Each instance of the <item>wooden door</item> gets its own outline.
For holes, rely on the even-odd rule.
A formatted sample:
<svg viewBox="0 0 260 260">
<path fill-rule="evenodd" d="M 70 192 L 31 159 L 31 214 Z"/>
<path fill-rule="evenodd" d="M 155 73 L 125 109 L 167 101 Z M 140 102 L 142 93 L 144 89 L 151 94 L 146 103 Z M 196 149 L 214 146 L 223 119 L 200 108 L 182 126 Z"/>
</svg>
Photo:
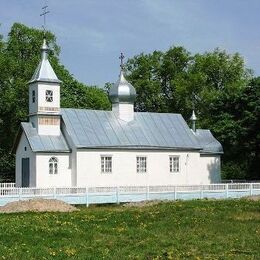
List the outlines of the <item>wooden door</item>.
<svg viewBox="0 0 260 260">
<path fill-rule="evenodd" d="M 30 159 L 28 158 L 22 158 L 22 187 L 29 187 L 30 181 Z"/>
</svg>

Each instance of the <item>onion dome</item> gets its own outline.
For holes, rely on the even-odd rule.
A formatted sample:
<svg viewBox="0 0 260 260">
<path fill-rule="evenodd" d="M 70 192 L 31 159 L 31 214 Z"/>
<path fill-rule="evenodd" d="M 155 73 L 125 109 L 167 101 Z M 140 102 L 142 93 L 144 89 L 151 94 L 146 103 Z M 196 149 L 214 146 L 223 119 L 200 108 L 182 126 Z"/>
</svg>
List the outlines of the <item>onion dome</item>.
<svg viewBox="0 0 260 260">
<path fill-rule="evenodd" d="M 61 83 L 61 82 L 56 75 L 48 59 L 48 53 L 49 49 L 45 38 L 44 39 L 43 44 L 41 48 L 41 54 L 42 52 L 41 60 L 36 69 L 29 83 L 38 82 L 46 82 Z"/>
<path fill-rule="evenodd" d="M 122 103 L 133 104 L 135 100 L 136 96 L 136 91 L 134 87 L 126 80 L 124 76 L 123 69 L 121 68 L 120 74 L 119 78 L 116 83 L 113 84 L 109 91 L 109 98 L 112 104 L 117 103 Z"/>
</svg>

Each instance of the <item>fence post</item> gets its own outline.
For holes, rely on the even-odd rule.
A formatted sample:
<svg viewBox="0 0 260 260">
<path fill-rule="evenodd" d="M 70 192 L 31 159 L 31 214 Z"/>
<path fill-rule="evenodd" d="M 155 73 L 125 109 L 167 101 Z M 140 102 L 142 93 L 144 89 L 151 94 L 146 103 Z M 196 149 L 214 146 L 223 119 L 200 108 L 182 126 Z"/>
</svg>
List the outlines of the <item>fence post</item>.
<svg viewBox="0 0 260 260">
<path fill-rule="evenodd" d="M 200 184 L 200 199 L 203 199 L 204 196 L 202 186 Z"/>
<path fill-rule="evenodd" d="M 20 186 L 18 190 L 19 200 L 21 200 L 21 188 Z"/>
<path fill-rule="evenodd" d="M 146 200 L 149 200 L 150 199 L 149 192 L 149 185 L 147 185 L 146 188 Z"/>
<path fill-rule="evenodd" d="M 56 187 L 54 187 L 53 190 L 53 198 L 56 199 L 57 195 L 56 191 Z"/>
<path fill-rule="evenodd" d="M 119 188 L 117 185 L 116 190 L 116 199 L 118 205 L 120 203 L 119 196 Z"/>
<path fill-rule="evenodd" d="M 229 194 L 228 189 L 228 184 L 225 185 L 226 194 L 226 198 L 228 198 Z"/>
<path fill-rule="evenodd" d="M 89 191 L 87 186 L 86 189 L 86 207 L 89 207 Z"/>
<path fill-rule="evenodd" d="M 250 196 L 254 195 L 253 194 L 253 185 L 254 184 L 250 183 Z"/>
<path fill-rule="evenodd" d="M 174 186 L 174 200 L 177 200 L 177 195 L 176 186 Z"/>
</svg>

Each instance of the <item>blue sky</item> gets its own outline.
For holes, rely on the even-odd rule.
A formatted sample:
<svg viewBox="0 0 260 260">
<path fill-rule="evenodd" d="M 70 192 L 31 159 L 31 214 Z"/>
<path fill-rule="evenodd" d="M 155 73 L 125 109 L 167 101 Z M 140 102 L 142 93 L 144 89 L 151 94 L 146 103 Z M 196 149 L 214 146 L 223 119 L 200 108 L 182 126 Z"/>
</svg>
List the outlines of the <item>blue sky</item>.
<svg viewBox="0 0 260 260">
<path fill-rule="evenodd" d="M 255 71 L 255 75 L 260 75 L 260 0 L 255 0 L 49 0 L 47 3 L 51 12 L 47 18 L 47 28 L 56 34 L 58 43 L 61 47 L 61 61 L 78 80 L 87 84 L 102 86 L 106 82 L 113 82 L 117 79 L 119 72 L 119 53 L 123 51 L 127 59 L 143 52 L 148 53 L 154 50 L 166 50 L 173 45 L 179 45 L 183 46 L 192 53 L 210 51 L 217 47 L 225 49 L 230 53 L 239 52 L 244 58 L 247 66 Z M 39 15 L 45 0 L 0 0 L 0 33 L 6 36 L 13 22 L 20 22 L 32 27 L 41 27 L 42 19 Z"/>
</svg>

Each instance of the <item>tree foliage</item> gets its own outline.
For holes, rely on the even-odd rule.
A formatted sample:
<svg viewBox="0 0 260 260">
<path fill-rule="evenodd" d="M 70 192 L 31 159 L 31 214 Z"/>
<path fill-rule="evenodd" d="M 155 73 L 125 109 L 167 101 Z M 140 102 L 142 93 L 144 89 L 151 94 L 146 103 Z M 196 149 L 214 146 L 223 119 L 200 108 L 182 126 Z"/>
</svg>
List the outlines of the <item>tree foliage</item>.
<svg viewBox="0 0 260 260">
<path fill-rule="evenodd" d="M 251 81 L 250 85 L 246 86 L 239 91 L 227 91 L 222 93 L 211 106 L 210 109 L 212 116 L 208 119 L 208 123 L 221 141 L 225 149 L 224 163 L 223 170 L 225 178 L 230 179 L 242 178 L 259 179 L 260 145 L 260 135 L 259 131 L 260 127 L 260 78 L 256 78 Z"/>
</svg>

